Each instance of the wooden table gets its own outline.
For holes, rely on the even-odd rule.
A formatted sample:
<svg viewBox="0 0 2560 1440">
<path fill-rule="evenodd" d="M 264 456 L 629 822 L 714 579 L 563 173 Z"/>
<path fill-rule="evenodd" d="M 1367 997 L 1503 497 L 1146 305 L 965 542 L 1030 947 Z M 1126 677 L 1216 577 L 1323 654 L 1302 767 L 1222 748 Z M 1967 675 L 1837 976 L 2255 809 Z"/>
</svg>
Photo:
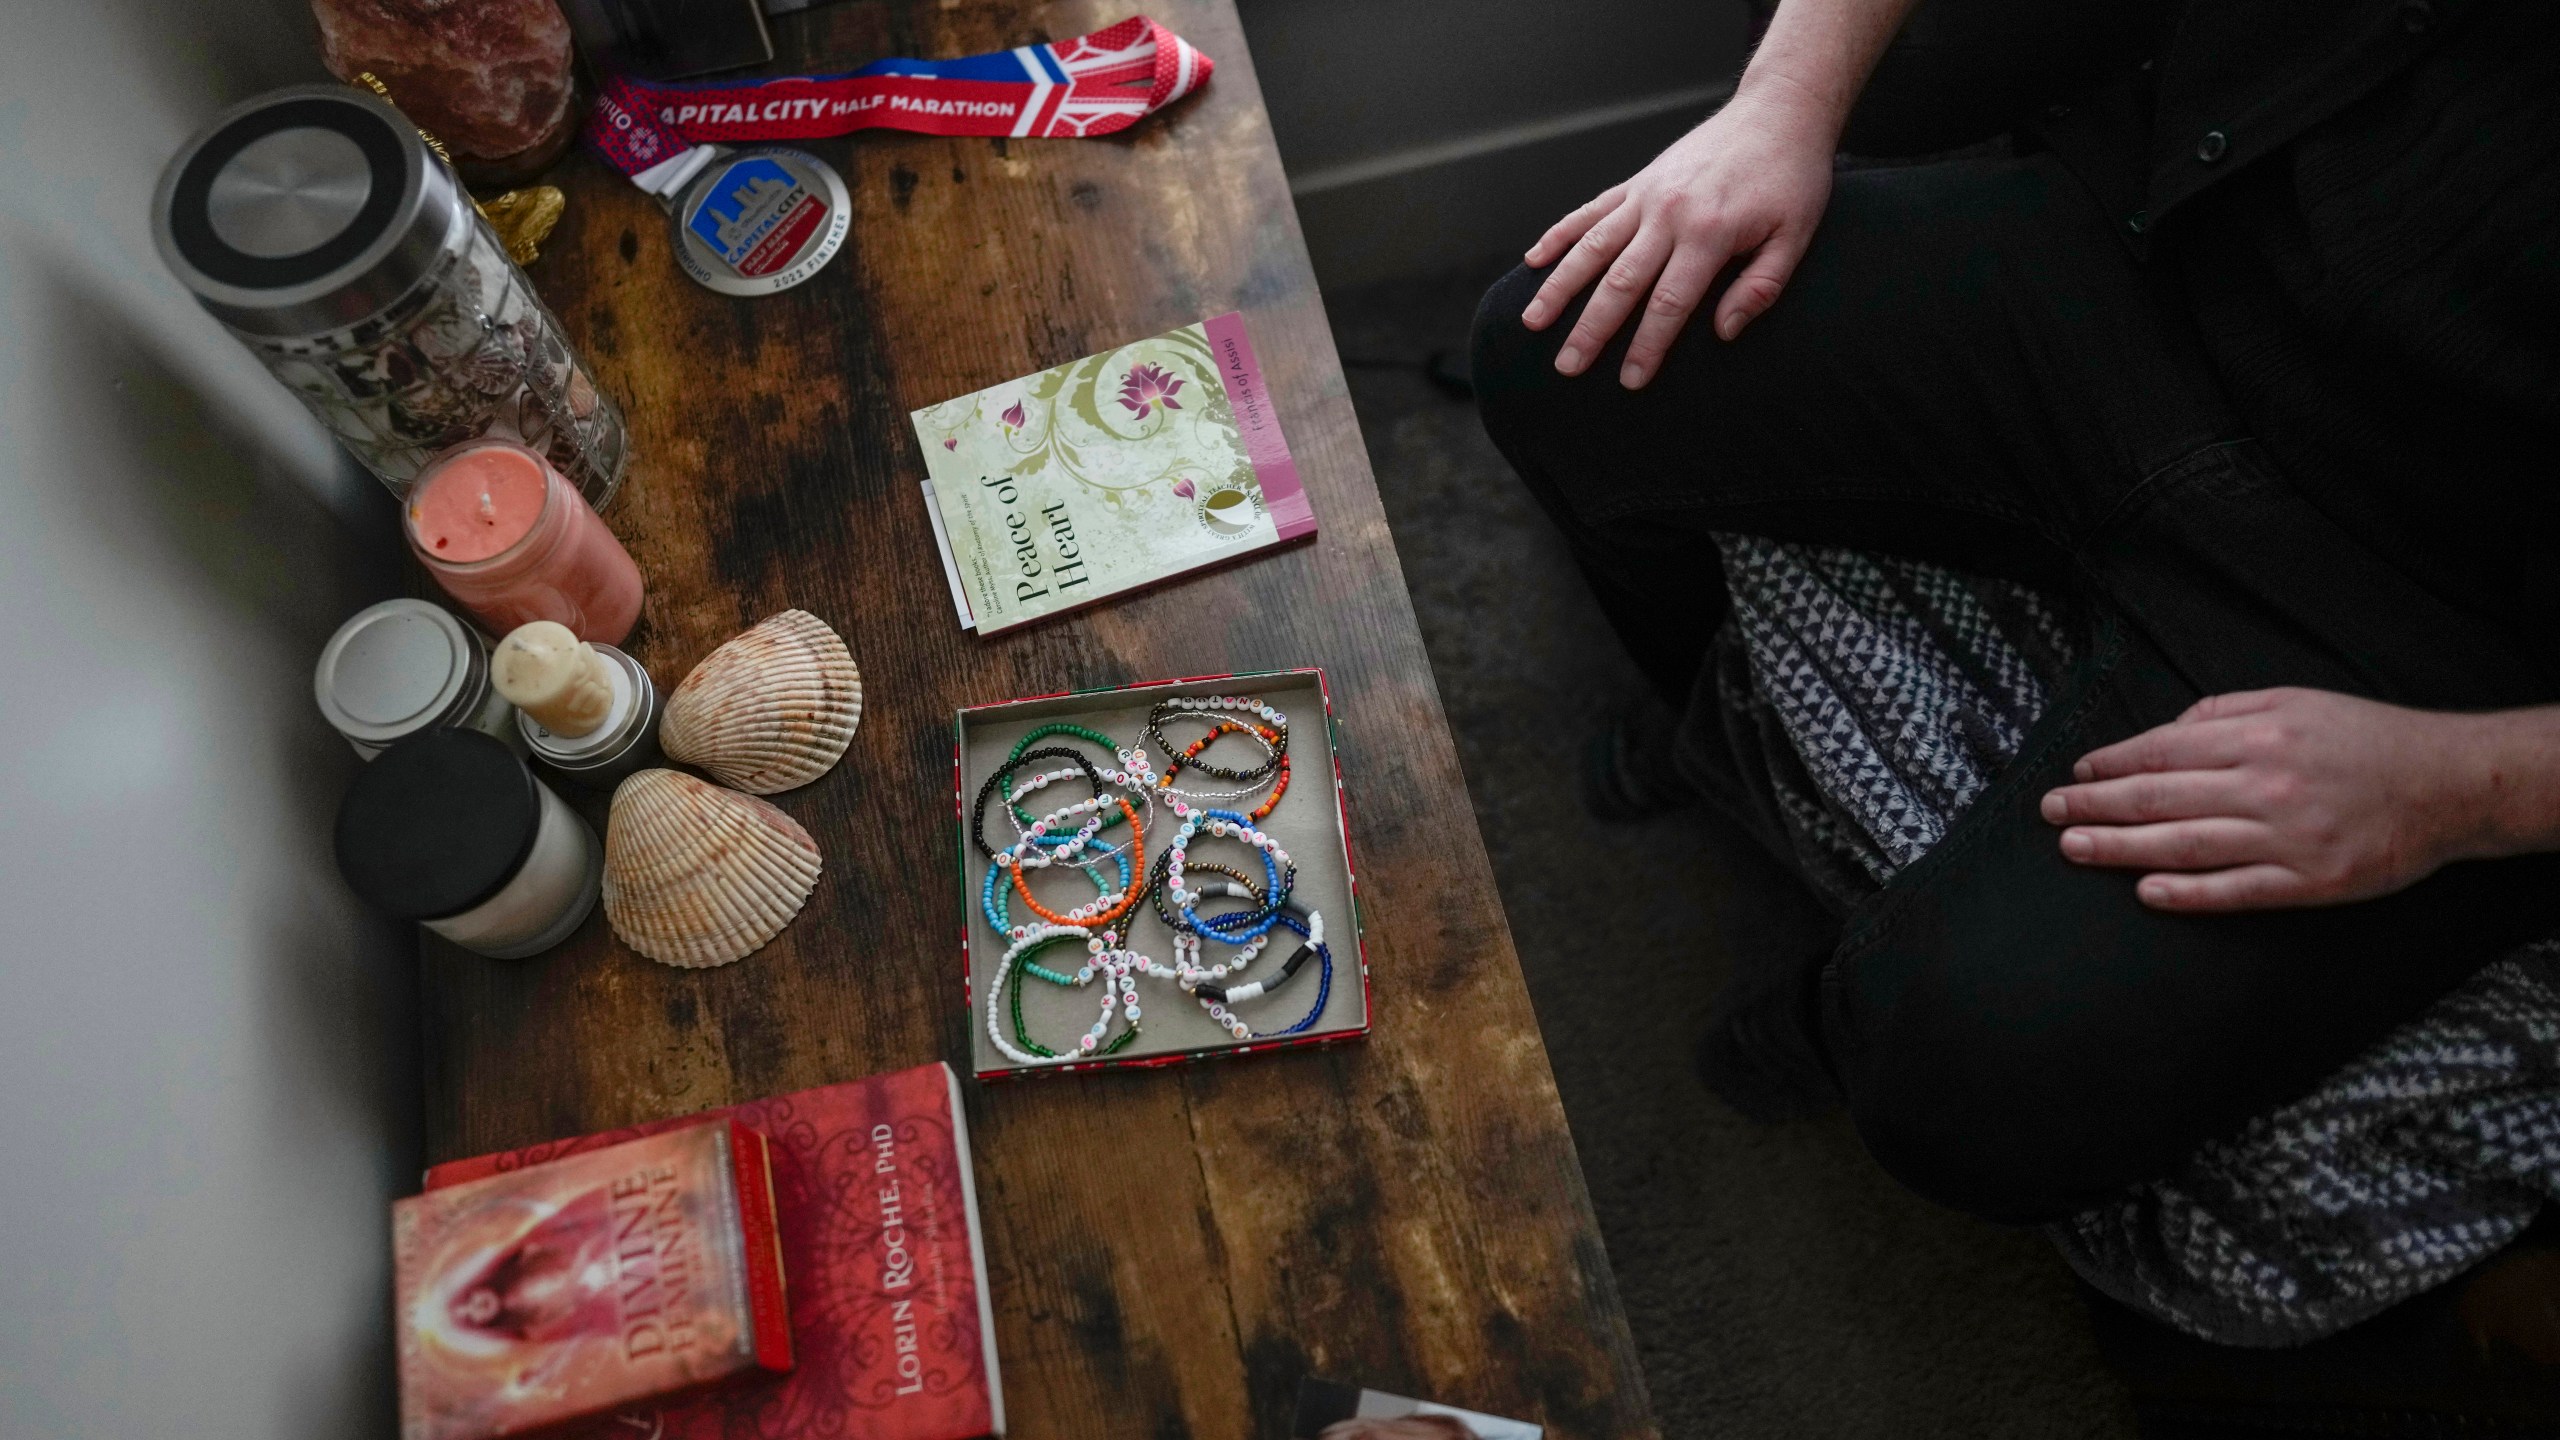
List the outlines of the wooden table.
<svg viewBox="0 0 2560 1440">
<path fill-rule="evenodd" d="M 1151 1072 L 967 1087 L 1013 1436 L 1284 1437 L 1300 1377 L 1312 1373 L 1546 1422 L 1559 1438 L 1653 1434 L 1642 1380 L 1312 277 L 1232 0 L 1168 0 L 1148 10 L 1218 62 L 1206 91 L 1109 141 L 944 139 L 880 132 L 810 144 L 846 176 L 856 217 L 848 249 L 814 280 L 777 298 L 725 299 L 680 276 L 659 208 L 585 154 L 559 168 L 569 214 L 531 274 L 628 413 L 638 459 L 609 517 L 650 578 L 649 613 L 631 647 L 665 686 L 735 630 L 790 605 L 812 609 L 842 630 L 865 672 L 866 714 L 847 760 L 817 785 L 776 798 L 820 840 L 828 868 L 806 913 L 766 950 L 723 970 L 683 973 L 637 958 L 595 917 L 566 948 L 533 962 L 487 962 L 429 938 L 424 968 L 429 1158 L 455 1157 L 943 1059 L 968 1068 L 949 795 L 951 712 L 965 703 L 1183 674 L 1321 665 L 1334 686 L 1375 991 L 1375 1034 L 1348 1047 Z M 989 642 L 958 631 L 924 512 L 909 410 L 1231 308 L 1245 312 L 1322 528 L 1315 543 Z M 779 71 L 844 69 L 886 55 L 957 56 L 1085 32 L 1131 13 L 1117 4 L 851 0 L 778 20 Z"/>
</svg>

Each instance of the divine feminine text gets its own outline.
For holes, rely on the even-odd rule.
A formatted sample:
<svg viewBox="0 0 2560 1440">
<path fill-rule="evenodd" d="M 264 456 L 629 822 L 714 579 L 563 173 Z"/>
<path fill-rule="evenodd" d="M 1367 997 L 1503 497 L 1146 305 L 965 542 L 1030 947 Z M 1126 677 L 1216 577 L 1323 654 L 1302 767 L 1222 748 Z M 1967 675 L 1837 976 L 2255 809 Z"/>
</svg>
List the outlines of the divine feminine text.
<svg viewBox="0 0 2560 1440">
<path fill-rule="evenodd" d="M 633 1359 L 682 1353 L 694 1345 L 694 1315 L 689 1299 L 695 1265 L 695 1243 L 683 1204 L 683 1190 L 673 1166 L 656 1166 L 626 1175 L 611 1184 L 609 1198 L 613 1227 L 616 1286 L 626 1358 Z"/>
</svg>

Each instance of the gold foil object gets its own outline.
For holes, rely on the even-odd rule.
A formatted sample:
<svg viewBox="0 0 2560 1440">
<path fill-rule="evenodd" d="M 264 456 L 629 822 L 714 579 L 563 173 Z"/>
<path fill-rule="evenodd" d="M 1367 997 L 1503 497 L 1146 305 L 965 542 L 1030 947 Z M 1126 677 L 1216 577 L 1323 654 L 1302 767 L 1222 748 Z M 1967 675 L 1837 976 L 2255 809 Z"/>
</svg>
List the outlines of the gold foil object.
<svg viewBox="0 0 2560 1440">
<path fill-rule="evenodd" d="M 548 238 L 565 212 L 565 194 L 557 187 L 545 185 L 511 190 L 486 201 L 475 202 L 498 235 L 511 259 L 519 265 L 529 265 L 539 257 L 539 245 Z"/>
<path fill-rule="evenodd" d="M 474 200 L 475 205 L 497 233 L 509 257 L 519 266 L 532 264 L 539 257 L 539 245 L 548 237 L 565 211 L 565 194 L 555 186 L 537 186 L 508 191 L 487 201 Z M 372 71 L 361 71 L 353 80 L 390 104 L 398 105 L 388 88 Z M 417 127 L 419 138 L 441 159 L 451 165 L 453 157 L 431 132 Z"/>
</svg>

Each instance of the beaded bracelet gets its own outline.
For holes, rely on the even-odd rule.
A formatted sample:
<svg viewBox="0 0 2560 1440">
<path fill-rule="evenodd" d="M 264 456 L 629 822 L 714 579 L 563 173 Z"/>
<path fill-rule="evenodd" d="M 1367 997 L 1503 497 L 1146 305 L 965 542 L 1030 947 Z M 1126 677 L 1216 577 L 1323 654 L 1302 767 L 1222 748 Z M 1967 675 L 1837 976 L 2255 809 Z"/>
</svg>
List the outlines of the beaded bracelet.
<svg viewBox="0 0 2560 1440">
<path fill-rule="evenodd" d="M 1282 962 L 1279 973 L 1272 978 L 1229 986 L 1214 983 L 1224 978 L 1224 973 L 1196 972 L 1182 980 L 1182 988 L 1206 1000 L 1233 1004 L 1258 998 L 1277 990 L 1295 974 L 1311 951 L 1323 944 L 1324 934 L 1321 912 L 1305 911 L 1294 905 L 1285 908 L 1281 924 L 1303 938 L 1299 949 Z M 1240 972 L 1244 967 L 1240 964 L 1218 967 L 1219 972 Z"/>
<path fill-rule="evenodd" d="M 1062 808 L 1034 821 L 1016 817 L 1024 814 L 1017 805 L 1008 816 L 1017 830 L 1017 841 L 1002 853 L 1025 853 L 1026 847 L 1047 856 L 1034 864 L 1056 864 L 1091 870 L 1127 855 L 1128 846 L 1105 846 L 1092 838 L 1111 826 L 1126 823 L 1120 814 L 1106 814 L 1083 828 L 1080 836 L 1057 841 L 1050 838 L 1058 823 L 1070 816 L 1108 807 L 1086 803 Z M 1101 767 L 1099 776 L 1144 804 L 1148 823 L 1153 824 L 1156 798 L 1139 776 Z M 1020 793 L 1024 797 L 1052 783 L 1077 777 L 1072 769 L 1034 773 Z M 1084 842 L 1081 850 L 1075 848 L 1080 838 Z"/>
<path fill-rule="evenodd" d="M 1105 788 L 1102 779 L 1090 762 L 1076 752 L 1058 746 L 1013 756 L 988 776 L 973 805 L 970 838 L 983 857 L 992 862 L 998 852 L 985 838 L 986 814 L 1000 783 L 1006 780 L 1012 771 L 1034 761 L 1053 759 L 1068 761 L 1077 767 L 1099 795 Z"/>
<path fill-rule="evenodd" d="M 1165 853 L 1166 865 L 1163 881 L 1170 899 L 1190 926 L 1233 944 L 1258 937 L 1270 930 L 1294 886 L 1294 865 L 1284 848 L 1237 812 L 1221 809 L 1199 811 L 1175 801 L 1173 809 L 1183 823 Z M 1268 898 L 1259 911 L 1219 917 L 1206 921 L 1196 913 L 1195 898 L 1184 887 L 1184 872 L 1190 840 L 1203 831 L 1216 837 L 1239 839 L 1259 850 L 1272 877 Z"/>
<path fill-rule="evenodd" d="M 1193 761 L 1194 767 L 1205 774 L 1236 783 L 1262 779 L 1273 770 L 1286 749 L 1287 722 L 1284 714 L 1253 697 L 1212 696 L 1208 697 L 1176 697 L 1157 702 L 1145 724 L 1145 734 L 1170 757 L 1178 750 L 1162 733 L 1163 721 L 1185 714 L 1206 716 L 1206 712 L 1233 711 L 1254 714 L 1267 721 L 1276 733 L 1275 750 L 1281 752 L 1261 766 L 1241 771 L 1204 761 Z"/>
<path fill-rule="evenodd" d="M 1291 767 L 1285 750 L 1286 736 L 1239 721 L 1220 719 L 1204 735 L 1180 752 L 1170 755 L 1163 774 L 1155 782 L 1155 787 L 1166 794 L 1191 799 L 1229 799 L 1252 793 L 1251 789 L 1228 796 L 1204 796 L 1174 788 L 1173 779 L 1186 765 L 1203 769 L 1196 757 L 1214 741 L 1225 734 L 1242 734 L 1265 743 L 1277 765 L 1262 782 L 1271 785 L 1269 796 L 1255 809 L 1246 813 L 1246 820 L 1255 824 L 1268 817 L 1288 791 Z"/>
<path fill-rule="evenodd" d="M 1139 1038 L 1141 1012 L 1134 989 L 1134 983 L 1123 970 L 1106 981 L 1101 1019 L 1079 1040 L 1077 1054 L 1101 1058 L 1118 1052 Z M 1015 1041 L 1030 1055 L 1044 1059 L 1067 1058 L 1030 1037 L 1023 1011 L 1022 995 L 1025 986 L 1015 984 L 1011 1007 Z M 1117 982 L 1123 1010 L 1130 1022 L 1129 1027 L 1105 1043 L 1099 1038 L 1105 1032 L 1114 1002 L 1113 983 Z M 1057 974 L 1032 964 L 1026 959 L 1017 963 L 1022 970 L 1048 978 Z M 1059 977 L 1057 983 L 1072 984 L 1079 983 L 1068 977 Z"/>
<path fill-rule="evenodd" d="M 1226 878 L 1224 889 L 1214 885 L 1198 887 L 1203 896 L 1224 896 L 1249 900 L 1258 908 L 1264 903 L 1268 893 L 1265 887 L 1257 884 L 1243 871 L 1217 861 L 1201 860 L 1190 862 L 1190 871 L 1207 871 Z M 1159 883 L 1165 868 L 1161 855 L 1147 892 L 1151 894 L 1157 914 L 1169 928 L 1179 933 L 1185 924 L 1171 912 Z"/>
<path fill-rule="evenodd" d="M 1275 777 L 1271 776 L 1228 790 L 1208 791 L 1175 787 L 1170 782 L 1170 773 L 1160 777 L 1154 770 L 1142 743 L 1118 754 L 1128 768 L 1128 778 L 1152 798 L 1160 792 L 1169 800 L 1178 799 L 1201 807 L 1240 800 L 1273 789 Z M 1246 734 L 1271 750 L 1270 742 L 1249 729 Z"/>
<path fill-rule="evenodd" d="M 1130 956 L 1106 947 L 1104 940 L 1072 926 L 1039 927 L 1016 939 L 997 964 L 989 990 L 987 1024 L 990 1040 L 1004 1057 L 1024 1065 L 1051 1064 L 1115 1053 L 1135 1039 L 1140 1017 Z M 1030 1041 L 1022 1032 L 1019 1007 L 1020 985 L 1015 984 L 1017 1034 L 1023 1042 L 1021 1047 L 1005 1039 L 1000 1021 L 1004 992 L 1011 975 L 1028 963 L 1029 956 L 1051 944 L 1070 939 L 1083 940 L 1092 959 L 1081 973 L 1088 978 L 1098 969 L 1106 980 L 1100 1019 L 1079 1040 L 1076 1053 L 1063 1055 Z M 1102 1039 L 1114 1010 L 1124 1007 L 1131 1026 L 1105 1050 Z"/>
<path fill-rule="evenodd" d="M 1090 864 L 1076 859 L 1103 828 L 1101 815 L 1117 803 L 1126 808 L 1127 797 L 1099 787 L 1093 796 L 1063 805 L 1018 831 L 1017 839 L 994 853 L 991 859 L 998 864 L 1020 863 L 1035 868 L 1064 864 Z M 1030 788 L 1043 786 L 1053 778 L 1052 774 L 1034 775 Z M 1073 778 L 1073 772 L 1054 772 L 1054 776 Z"/>
<path fill-rule="evenodd" d="M 1100 925 L 1115 920 L 1135 903 L 1138 894 L 1125 883 L 1119 892 L 1106 891 L 1094 902 L 1061 915 L 1048 909 L 1030 892 L 1024 870 L 1063 863 L 1074 864 L 1073 857 L 1086 850 L 1102 826 L 1099 820 L 1085 823 L 1072 835 L 1050 842 L 1048 833 L 1064 818 L 1101 811 L 1115 803 L 1131 829 L 1131 847 L 1139 874 L 1144 871 L 1143 826 L 1128 798 L 1112 794 L 1103 783 L 1106 777 L 1127 786 L 1133 778 L 1119 771 L 1100 771 L 1071 750 L 1030 750 L 1000 765 L 979 792 L 971 821 L 972 838 L 993 865 L 1011 871 L 1015 890 L 1035 914 L 1055 925 Z M 1014 845 L 996 851 L 984 837 L 985 813 L 998 781 L 1026 763 L 1049 758 L 1068 759 L 1094 787 L 1094 797 L 1061 808 L 1035 822 Z M 1035 775 L 1031 789 L 1047 784 L 1052 775 Z M 1123 864 L 1124 878 L 1133 872 Z"/>
<path fill-rule="evenodd" d="M 1000 888 L 997 882 L 999 874 L 1009 867 L 991 863 L 986 870 L 982 884 L 981 905 L 992 929 L 999 935 L 1011 936 L 1010 892 Z M 1105 856 L 1118 859 L 1120 873 L 1118 890 L 1114 891 L 1095 866 L 1100 862 L 1074 864 L 1072 868 L 1081 868 L 1097 887 L 1098 897 L 1107 897 L 1126 892 L 1132 880 L 1131 868 L 1125 849 L 1105 847 Z M 1099 839 L 1088 839 L 1085 846 L 1089 850 L 1101 845 Z"/>
<path fill-rule="evenodd" d="M 1205 981 L 1223 981 L 1229 974 L 1242 972 L 1267 945 L 1267 934 L 1231 943 L 1211 930 L 1210 937 L 1239 946 L 1235 956 L 1211 966 L 1200 961 L 1202 931 L 1172 912 L 1163 885 L 1165 866 L 1161 860 L 1146 889 L 1152 896 L 1156 912 L 1173 934 L 1175 961 L 1170 969 L 1161 971 L 1162 978 L 1172 978 L 1186 987 Z M 1194 861 L 1189 869 L 1210 871 L 1230 878 L 1223 882 L 1199 886 L 1195 893 L 1203 899 L 1234 898 L 1249 901 L 1258 911 L 1267 901 L 1268 890 L 1254 885 L 1244 874 L 1215 861 Z M 1214 925 L 1226 917 L 1210 916 L 1204 922 Z"/>
<path fill-rule="evenodd" d="M 1093 830 L 1081 830 L 1056 856 L 1037 847 L 1040 827 L 1035 826 L 1034 835 L 1012 850 L 995 853 L 990 862 L 1009 871 L 1017 894 L 1034 914 L 1054 925 L 1096 928 L 1111 924 L 1130 911 L 1139 898 L 1139 889 L 1125 886 L 1116 897 L 1108 893 L 1063 915 L 1050 911 L 1030 892 L 1025 873 L 1027 868 L 1039 868 L 1081 850 L 1093 837 Z M 1138 820 L 1135 808 L 1126 798 L 1114 795 L 1108 799 L 1118 805 L 1131 827 L 1130 847 L 1141 874 L 1146 864 L 1144 845 L 1145 825 Z M 1096 804 L 1102 797 L 1079 803 L 1070 810 Z"/>
<path fill-rule="evenodd" d="M 1291 896 L 1295 878 L 1294 862 L 1285 867 L 1264 853 L 1266 884 L 1254 910 L 1209 916 L 1176 913 L 1169 892 L 1170 852 L 1160 854 L 1140 893 L 1153 896 L 1157 914 L 1174 934 L 1178 948 L 1187 939 L 1204 935 L 1231 945 L 1256 944 L 1267 929 L 1230 935 L 1228 929 L 1241 929 L 1261 923 Z M 1215 886 L 1200 892 L 1203 897 L 1221 893 Z"/>
<path fill-rule="evenodd" d="M 1138 847 L 1136 864 L 1142 868 L 1144 825 L 1136 820 L 1134 810 L 1127 798 L 1104 791 L 1091 798 L 1069 804 L 1037 820 L 1017 843 L 993 854 L 989 863 L 988 885 L 998 869 L 1011 872 L 1015 889 L 1035 913 L 1054 924 L 1079 925 L 1104 923 L 1122 914 L 1138 895 L 1127 883 L 1136 871 L 1120 852 L 1105 852 L 1118 858 L 1123 886 L 1116 892 L 1103 885 L 1096 900 L 1060 916 L 1043 906 L 1029 890 L 1026 871 L 1055 865 L 1088 866 L 1072 857 L 1096 844 L 1097 822 L 1086 821 L 1073 834 L 1053 845 L 1048 845 L 1049 833 L 1065 820 L 1099 811 L 1109 805 L 1119 805 L 1132 827 L 1132 845 Z M 1017 935 L 1029 927 L 1018 927 L 1010 932 Z M 991 904 L 987 906 L 991 917 L 998 913 Z"/>
<path fill-rule="evenodd" d="M 1011 771 L 1035 743 L 1043 739 L 1063 736 L 1083 740 L 1099 746 L 1107 753 L 1117 754 L 1118 747 L 1110 737 L 1090 728 L 1066 722 L 1055 722 L 1033 729 L 1014 745 L 998 775 L 1000 793 L 1019 823 L 1027 825 L 1033 822 L 1030 813 L 1016 801 L 1010 778 Z M 1105 821 L 1105 828 L 1120 822 L 1114 817 Z"/>
<path fill-rule="evenodd" d="M 1222 863 L 1213 861 L 1193 861 L 1186 868 L 1210 871 L 1230 878 L 1228 888 L 1221 890 L 1216 886 L 1202 887 L 1198 893 L 1207 898 L 1222 895 L 1251 899 L 1257 914 L 1266 906 L 1273 887 L 1278 886 L 1285 900 L 1287 887 L 1277 865 L 1266 857 L 1265 885 L 1257 886 L 1243 873 Z M 1160 854 L 1141 894 L 1151 897 L 1156 915 L 1178 938 L 1196 932 L 1195 924 L 1173 911 L 1165 882 L 1169 866 L 1169 856 Z M 1224 916 L 1204 917 L 1207 923 L 1215 924 L 1226 920 Z M 1240 895 L 1236 885 L 1244 886 Z"/>
<path fill-rule="evenodd" d="M 1228 715 L 1202 710 L 1180 709 L 1153 716 L 1147 737 L 1163 748 L 1169 758 L 1183 755 L 1187 748 L 1191 753 L 1185 761 L 1203 774 L 1255 786 L 1267 783 L 1286 752 L 1287 740 L 1285 728 L 1247 723 L 1237 730 L 1219 731 L 1218 726 L 1236 724 Z M 1259 744 L 1265 752 L 1263 758 L 1253 765 L 1241 767 L 1220 765 L 1197 758 L 1199 752 L 1227 733 L 1236 733 Z M 1176 746 L 1162 728 L 1167 722 L 1190 719 L 1206 722 L 1212 729 L 1190 747 Z"/>
<path fill-rule="evenodd" d="M 1324 943 L 1321 912 L 1309 911 L 1307 920 L 1301 923 L 1294 914 L 1284 913 L 1280 923 L 1300 936 L 1303 944 L 1284 962 L 1278 978 L 1222 988 L 1204 984 L 1189 987 L 1211 1017 L 1238 1040 L 1279 1038 L 1312 1029 L 1328 1006 L 1333 967 L 1329 946 Z M 1255 1031 L 1228 1007 L 1270 994 L 1295 974 L 1311 951 L 1318 957 L 1321 967 L 1318 991 L 1311 1009 L 1295 1023 L 1277 1030 Z"/>
</svg>

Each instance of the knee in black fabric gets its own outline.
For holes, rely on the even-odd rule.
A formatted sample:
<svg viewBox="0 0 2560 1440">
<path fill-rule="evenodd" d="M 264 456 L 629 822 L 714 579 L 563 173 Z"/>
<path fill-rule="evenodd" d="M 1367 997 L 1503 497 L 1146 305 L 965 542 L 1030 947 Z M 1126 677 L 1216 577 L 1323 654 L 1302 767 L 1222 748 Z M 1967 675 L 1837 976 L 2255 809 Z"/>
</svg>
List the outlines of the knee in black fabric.
<svg viewBox="0 0 2560 1440">
<path fill-rule="evenodd" d="M 1470 374 L 1479 407 L 1499 443 L 1508 426 L 1504 423 L 1519 403 L 1563 381 L 1553 368 L 1553 358 L 1567 328 L 1559 324 L 1544 331 L 1530 331 L 1520 318 L 1523 310 L 1545 279 L 1546 271 L 1517 267 L 1490 288 L 1479 302 L 1471 335 Z"/>
<path fill-rule="evenodd" d="M 1880 1167 L 1909 1189 L 1939 1204 L 2000 1223 L 2042 1223 L 2086 1207 L 2112 1188 L 2085 1185 L 2088 1143 L 2110 1123 L 2077 1107 L 2042 1084 L 2027 1053 L 2005 1043 L 2010 1037 L 1969 1026 L 1865 1036 L 1844 1044 L 1835 1025 L 1827 1025 L 1829 1050 L 1855 1050 L 1855 1063 L 1844 1067 L 1845 1097 L 1861 1140 Z"/>
<path fill-rule="evenodd" d="M 2272 912 L 2257 916 L 2172 916 L 2146 910 L 2133 896 L 2134 876 L 2073 866 L 2054 857 L 2051 831 L 2029 809 L 2049 776 L 2030 786 L 1999 789 L 1979 805 L 2009 813 L 1968 817 L 1941 847 L 1953 844 L 1981 819 L 1998 833 L 1951 864 L 1898 878 L 1900 910 L 1836 957 L 1823 998 L 1825 1038 L 1862 1139 L 1880 1165 L 1912 1190 L 1947 1206 L 2007 1224 L 2051 1221 L 2101 1202 L 2125 1187 L 2173 1173 L 2200 1144 L 2299 1094 L 2387 1025 L 2308 1046 L 2340 999 L 2321 988 L 2326 963 L 2347 953 L 2332 928 L 2354 919 L 2341 913 Z"/>
<path fill-rule="evenodd" d="M 2086 742 L 2076 736 L 2003 777 L 1930 855 L 1896 880 L 1833 962 L 1823 996 L 1825 1037 L 1862 1139 L 1886 1171 L 1927 1198 L 2001 1223 L 2054 1220 L 2177 1167 L 2198 1143 L 2238 1123 L 2269 1098 L 2252 1079 L 2284 1038 L 2266 1027 L 2300 988 L 2299 965 L 2271 958 L 2253 920 L 2159 915 L 2138 904 L 2132 875 L 2073 866 L 2059 857 L 2052 830 L 2034 811 L 2039 795 Z"/>
</svg>

